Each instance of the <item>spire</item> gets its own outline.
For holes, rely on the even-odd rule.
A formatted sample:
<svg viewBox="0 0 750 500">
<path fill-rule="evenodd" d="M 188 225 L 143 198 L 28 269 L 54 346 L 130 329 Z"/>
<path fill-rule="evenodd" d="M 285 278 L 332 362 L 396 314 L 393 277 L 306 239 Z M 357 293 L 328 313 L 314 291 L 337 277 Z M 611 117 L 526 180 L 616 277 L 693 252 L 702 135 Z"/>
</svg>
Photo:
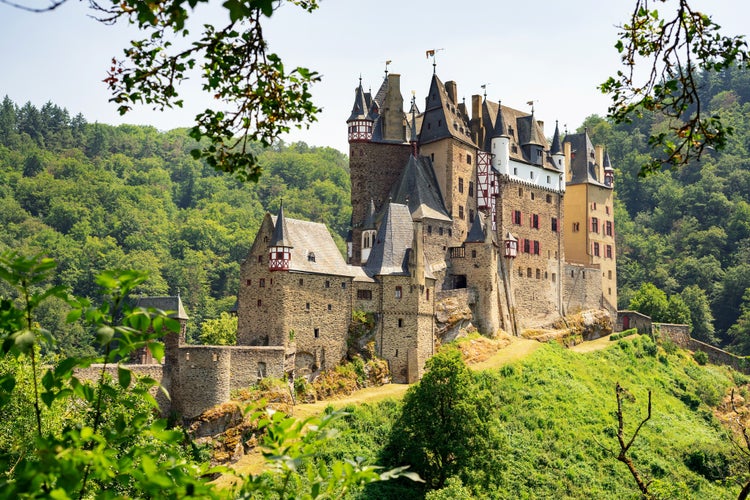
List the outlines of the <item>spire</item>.
<svg viewBox="0 0 750 500">
<path fill-rule="evenodd" d="M 608 151 L 606 151 L 604 156 L 603 165 L 605 172 L 608 171 L 612 171 L 614 170 L 612 166 L 611 167 L 611 162 L 609 156 Z"/>
<path fill-rule="evenodd" d="M 412 155 L 417 158 L 418 154 L 418 146 L 417 142 L 416 121 L 416 111 L 417 109 L 416 104 L 416 100 L 414 92 L 412 92 L 411 110 L 411 133 L 410 142 L 412 146 Z"/>
<path fill-rule="evenodd" d="M 560 134 L 559 129 L 558 122 L 556 119 L 556 125 L 554 133 L 551 147 L 550 154 L 554 155 L 559 154 L 563 154 L 563 151 L 560 139 Z"/>
<path fill-rule="evenodd" d="M 371 199 L 367 217 L 364 222 L 363 230 L 372 230 L 376 229 L 375 223 L 376 215 L 375 205 L 373 199 Z"/>
<path fill-rule="evenodd" d="M 359 80 L 359 84 L 355 90 L 355 99 L 350 116 L 346 122 L 357 120 L 367 119 L 369 108 L 367 97 L 362 85 L 362 79 L 360 74 Z"/>
<path fill-rule="evenodd" d="M 502 106 L 500 101 L 498 101 L 498 107 L 497 116 L 495 122 L 495 126 L 493 132 L 492 138 L 501 137 L 507 136 L 507 128 L 504 121 L 502 111 Z"/>
<path fill-rule="evenodd" d="M 528 139 L 521 145 L 531 145 L 544 146 L 546 141 L 543 137 L 540 136 L 540 132 L 539 127 L 535 118 L 533 104 L 532 105 L 532 111 L 531 116 L 527 118 L 529 122 L 529 131 Z"/>
<path fill-rule="evenodd" d="M 486 238 L 485 232 L 482 226 L 480 212 L 475 217 L 469 232 L 465 241 L 465 243 L 480 243 L 485 242 Z"/>
<path fill-rule="evenodd" d="M 286 225 L 286 221 L 283 209 L 283 201 L 282 199 L 280 206 L 273 235 L 269 246 L 280 247 L 292 247 L 291 243 L 289 240 L 289 234 Z"/>
</svg>

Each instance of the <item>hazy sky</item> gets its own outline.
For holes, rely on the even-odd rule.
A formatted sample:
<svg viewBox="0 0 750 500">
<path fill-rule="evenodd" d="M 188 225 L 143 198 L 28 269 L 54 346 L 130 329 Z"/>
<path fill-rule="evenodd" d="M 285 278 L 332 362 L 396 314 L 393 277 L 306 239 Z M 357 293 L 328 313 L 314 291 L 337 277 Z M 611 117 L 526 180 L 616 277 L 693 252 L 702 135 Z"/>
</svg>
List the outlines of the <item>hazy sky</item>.
<svg viewBox="0 0 750 500">
<path fill-rule="evenodd" d="M 504 1 L 500 0 L 465 2 L 437 0 L 320 0 L 321 7 L 311 15 L 291 5 L 282 6 L 264 29 L 272 50 L 282 56 L 286 66 L 302 65 L 318 71 L 324 79 L 313 88 L 314 101 L 324 109 L 311 129 L 296 131 L 284 140 L 338 148 L 346 153 L 346 123 L 360 73 L 365 87 L 376 91 L 381 83 L 386 60 L 391 60 L 390 72 L 401 74 L 403 98 L 408 101 L 415 90 L 419 109 L 423 109 L 432 71 L 432 61 L 425 58 L 425 50 L 437 48 L 437 74 L 443 81 L 456 80 L 459 94 L 470 104 L 472 94 L 482 94 L 481 85 L 486 84 L 489 99 L 526 111 L 526 102 L 534 99 L 537 118 L 546 121 L 549 136 L 556 120 L 573 131 L 589 114 L 605 115 L 610 100 L 595 88 L 616 71 L 620 60 L 613 46 L 617 38 L 617 25 L 625 21 L 634 3 L 630 0 Z M 74 113 L 82 112 L 89 122 L 150 124 L 162 130 L 191 125 L 194 114 L 213 103 L 200 94 L 197 79 L 182 89 L 186 103 L 184 110 L 158 112 L 144 106 L 120 118 L 103 82 L 111 57 L 119 57 L 128 40 L 137 36 L 129 26 L 104 26 L 89 18 L 86 3 L 71 0 L 52 13 L 32 14 L 0 4 L 0 97 L 7 95 L 20 105 L 28 101 L 39 106 L 50 100 Z M 746 0 L 693 1 L 694 7 L 704 8 L 729 34 L 750 34 L 750 3 Z M 223 22 L 225 16 L 216 3 L 199 11 L 196 22 Z M 653 3 L 661 9 L 669 9 L 673 3 Z"/>
</svg>

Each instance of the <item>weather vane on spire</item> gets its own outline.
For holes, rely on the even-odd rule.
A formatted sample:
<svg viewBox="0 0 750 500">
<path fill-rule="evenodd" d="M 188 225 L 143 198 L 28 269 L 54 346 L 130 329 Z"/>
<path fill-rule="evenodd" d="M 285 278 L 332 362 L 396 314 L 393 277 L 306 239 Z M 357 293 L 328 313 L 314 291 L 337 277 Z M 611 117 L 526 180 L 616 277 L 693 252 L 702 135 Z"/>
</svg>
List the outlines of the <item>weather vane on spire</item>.
<svg viewBox="0 0 750 500">
<path fill-rule="evenodd" d="M 535 110 L 534 107 L 534 103 L 539 101 L 536 100 L 531 100 L 527 102 L 527 105 L 531 106 L 531 114 L 533 115 Z"/>
<path fill-rule="evenodd" d="M 433 60 L 433 74 L 437 73 L 436 72 L 436 53 L 445 49 L 441 48 L 439 49 L 431 49 L 426 51 L 426 57 L 428 60 L 431 56 Z"/>
<path fill-rule="evenodd" d="M 484 83 L 486 84 L 482 84 L 481 87 L 482 88 L 484 92 L 483 93 L 484 100 L 486 101 L 487 97 L 487 86 L 490 84 L 488 83 Z"/>
<path fill-rule="evenodd" d="M 386 60 L 385 63 L 385 75 L 387 78 L 388 74 L 388 67 L 392 62 L 392 60 Z"/>
</svg>

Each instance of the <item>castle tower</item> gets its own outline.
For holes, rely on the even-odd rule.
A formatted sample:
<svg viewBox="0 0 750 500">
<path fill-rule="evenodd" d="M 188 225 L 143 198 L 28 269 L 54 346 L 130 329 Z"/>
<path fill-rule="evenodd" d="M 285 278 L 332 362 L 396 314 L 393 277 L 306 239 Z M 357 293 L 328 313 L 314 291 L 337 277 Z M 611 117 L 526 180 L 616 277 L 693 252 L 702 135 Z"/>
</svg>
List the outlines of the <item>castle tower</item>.
<svg viewBox="0 0 750 500">
<path fill-rule="evenodd" d="M 555 125 L 555 129 L 552 142 L 550 149 L 550 154 L 552 158 L 554 164 L 561 172 L 565 172 L 566 168 L 565 157 L 560 137 L 558 122 L 556 121 Z"/>
<path fill-rule="evenodd" d="M 283 209 L 283 202 L 282 200 L 278 213 L 273 235 L 269 247 L 269 256 L 268 263 L 270 271 L 288 271 L 291 258 L 291 252 L 293 247 L 289 240 L 288 231 L 286 227 L 286 220 Z"/>
<path fill-rule="evenodd" d="M 566 272 L 566 293 L 568 303 L 567 310 L 579 308 L 605 308 L 614 314 L 617 309 L 616 252 L 615 244 L 613 195 L 614 174 L 608 155 L 604 154 L 603 148 L 595 149 L 587 133 L 569 134 L 565 137 L 565 150 L 570 170 L 564 205 L 566 226 L 563 232 L 566 259 L 570 264 Z M 584 294 L 583 290 L 592 288 L 589 282 L 593 279 L 600 282 L 596 289 L 601 289 L 601 295 Z"/>
<path fill-rule="evenodd" d="M 362 231 L 369 214 L 370 205 L 374 202 L 376 207 L 382 207 L 388 201 L 388 194 L 393 184 L 398 178 L 411 153 L 411 146 L 406 139 L 406 116 L 403 111 L 403 98 L 400 91 L 400 75 L 388 74 L 377 92 L 374 96 L 363 90 L 361 82 L 355 91 L 355 99 L 351 113 L 347 121 L 349 133 L 349 160 L 351 187 L 352 219 L 351 254 L 348 258 L 351 265 L 366 262 L 367 258 L 362 252 Z"/>
</svg>

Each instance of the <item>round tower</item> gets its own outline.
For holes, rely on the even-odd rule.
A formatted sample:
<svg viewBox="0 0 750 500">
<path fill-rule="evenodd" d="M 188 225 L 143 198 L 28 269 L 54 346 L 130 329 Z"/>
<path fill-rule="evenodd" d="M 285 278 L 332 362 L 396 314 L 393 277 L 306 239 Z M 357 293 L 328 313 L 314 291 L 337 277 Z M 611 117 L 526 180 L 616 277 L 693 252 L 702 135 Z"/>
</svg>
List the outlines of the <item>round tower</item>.
<svg viewBox="0 0 750 500">
<path fill-rule="evenodd" d="M 369 112 L 371 104 L 370 93 L 365 93 L 362 86 L 361 77 L 360 78 L 359 84 L 355 91 L 355 99 L 351 114 L 347 121 L 348 129 L 348 140 L 350 143 L 355 142 L 369 142 L 372 138 L 374 120 Z"/>
<path fill-rule="evenodd" d="M 510 174 L 509 168 L 510 152 L 510 139 L 502 112 L 502 107 L 501 102 L 498 102 L 498 110 L 495 122 L 495 126 L 491 140 L 492 166 L 496 171 L 506 175 Z"/>
</svg>

